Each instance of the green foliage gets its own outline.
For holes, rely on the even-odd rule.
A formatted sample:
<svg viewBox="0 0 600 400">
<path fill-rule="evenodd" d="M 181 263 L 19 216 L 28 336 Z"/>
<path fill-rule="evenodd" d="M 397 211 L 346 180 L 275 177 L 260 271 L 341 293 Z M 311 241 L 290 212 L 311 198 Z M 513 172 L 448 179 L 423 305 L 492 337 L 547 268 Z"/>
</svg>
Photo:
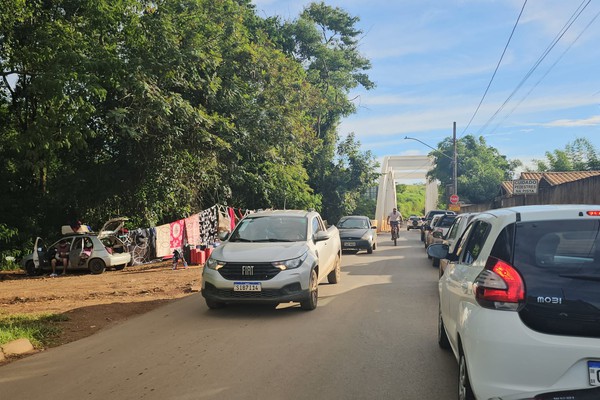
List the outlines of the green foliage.
<svg viewBox="0 0 600 400">
<path fill-rule="evenodd" d="M 421 216 L 425 214 L 425 192 L 426 188 L 425 185 L 410 185 L 400 184 L 396 186 L 396 192 L 398 208 L 405 219 L 412 215 Z"/>
<path fill-rule="evenodd" d="M 557 149 L 552 152 L 545 152 L 546 160 L 534 160 L 537 172 L 552 172 L 581 171 L 600 170 L 600 160 L 598 151 L 588 139 L 584 138 L 577 138 L 575 141 L 566 145 L 564 150 Z"/>
<path fill-rule="evenodd" d="M 354 139 L 339 141 L 336 129 L 341 118 L 355 111 L 347 93 L 356 86 L 373 87 L 365 73 L 371 63 L 356 51 L 361 32 L 355 26 L 359 19 L 322 3 L 312 4 L 294 22 L 282 23 L 276 18 L 260 19 L 249 0 L 196 0 L 140 2 L 136 0 L 60 0 L 49 2 L 1 1 L 3 11 L 0 20 L 0 181 L 7 183 L 0 195 L 0 221 L 17 232 L 1 242 L 3 249 L 25 250 L 31 246 L 31 237 L 56 234 L 59 227 L 77 218 L 97 228 L 111 216 L 129 216 L 133 227 L 152 226 L 186 216 L 217 203 L 244 208 L 280 207 L 321 209 L 330 220 L 356 208 L 360 192 L 373 181 L 373 155 L 360 152 Z"/>
<path fill-rule="evenodd" d="M 321 191 L 323 195 L 322 206 L 322 213 L 326 219 L 333 223 L 337 222 L 342 216 L 355 213 L 362 194 L 377 181 L 379 175 L 375 171 L 375 163 L 374 156 L 369 152 L 360 152 L 360 142 L 356 141 L 354 134 L 350 134 L 345 140 L 338 145 L 336 159 L 328 164 L 323 186 Z"/>
<path fill-rule="evenodd" d="M 354 210 L 362 189 L 368 186 L 373 178 L 361 168 L 366 164 L 375 167 L 371 154 L 363 154 L 361 160 L 355 155 L 354 136 L 348 141 L 343 142 L 336 148 L 338 142 L 337 127 L 342 117 L 354 113 L 355 107 L 348 97 L 349 91 L 360 85 L 369 90 L 375 86 L 364 72 L 371 68 L 370 61 L 358 53 L 358 43 L 363 32 L 355 27 L 360 18 L 351 16 L 342 9 L 328 6 L 321 2 L 310 4 L 296 20 L 284 23 L 275 38 L 284 52 L 294 57 L 305 69 L 308 82 L 319 91 L 319 95 L 308 110 L 313 126 L 313 131 L 317 140 L 311 150 L 312 156 L 306 160 L 305 165 L 309 174 L 311 187 L 323 198 L 322 212 L 325 218 L 333 222 Z M 336 149 L 341 162 L 330 161 L 335 158 Z M 346 169 L 359 168 L 354 173 L 348 174 Z M 349 184 L 348 178 L 356 180 Z"/>
<path fill-rule="evenodd" d="M 360 196 L 356 203 L 356 207 L 352 213 L 352 214 L 357 215 L 364 215 L 368 217 L 373 220 L 375 219 L 376 205 L 377 202 L 376 199 L 372 199 L 365 196 Z"/>
<path fill-rule="evenodd" d="M 0 317 L 0 346 L 14 340 L 24 338 L 29 340 L 35 348 L 42 348 L 50 344 L 55 337 L 60 333 L 60 328 L 56 323 L 67 320 L 66 316 L 58 314 L 20 315 L 17 314 L 4 317 Z"/>
<path fill-rule="evenodd" d="M 505 180 L 511 180 L 515 168 L 520 165 L 520 161 L 508 161 L 505 156 L 501 155 L 496 148 L 487 145 L 483 137 L 476 138 L 470 134 L 460 139 L 457 144 L 457 157 L 458 161 L 457 176 L 457 185 L 458 193 L 462 201 L 474 203 L 482 203 L 493 200 L 498 194 L 501 182 Z M 434 168 L 426 174 L 430 180 L 438 179 L 443 187 L 452 183 L 452 167 L 450 158 L 444 156 L 439 152 L 449 155 L 453 153 L 453 139 L 449 137 L 438 144 L 438 151 L 433 151 L 429 154 L 434 160 Z"/>
</svg>

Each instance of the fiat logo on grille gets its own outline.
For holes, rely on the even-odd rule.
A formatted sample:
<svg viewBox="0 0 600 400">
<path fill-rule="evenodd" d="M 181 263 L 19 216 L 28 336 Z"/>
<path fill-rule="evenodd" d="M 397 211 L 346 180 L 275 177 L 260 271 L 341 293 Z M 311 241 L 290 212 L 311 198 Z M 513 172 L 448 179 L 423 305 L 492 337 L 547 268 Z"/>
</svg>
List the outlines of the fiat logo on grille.
<svg viewBox="0 0 600 400">
<path fill-rule="evenodd" d="M 249 275 L 253 275 L 253 272 L 254 266 L 245 266 L 245 265 L 241 267 L 242 269 L 242 275 L 248 276 Z"/>
</svg>

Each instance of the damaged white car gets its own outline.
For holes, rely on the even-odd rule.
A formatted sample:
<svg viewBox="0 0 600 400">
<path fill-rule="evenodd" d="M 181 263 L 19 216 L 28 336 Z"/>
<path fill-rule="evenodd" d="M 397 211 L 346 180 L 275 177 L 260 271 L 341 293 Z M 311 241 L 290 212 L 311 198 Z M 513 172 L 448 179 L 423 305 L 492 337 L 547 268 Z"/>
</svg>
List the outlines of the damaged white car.
<svg viewBox="0 0 600 400">
<path fill-rule="evenodd" d="M 21 260 L 21 267 L 29 276 L 40 275 L 51 269 L 51 263 L 56 254 L 56 249 L 61 241 L 66 240 L 69 246 L 67 270 L 88 270 L 93 274 L 102 274 L 106 268 L 113 268 L 117 270 L 123 270 L 131 261 L 131 255 L 123 242 L 118 236 L 118 232 L 123 229 L 125 223 L 128 219 L 124 217 L 112 219 L 106 222 L 98 234 L 91 232 L 83 226 L 76 233 L 68 225 L 62 227 L 62 237 L 47 247 L 41 237 L 36 238 L 33 252 Z M 62 268 L 62 264 L 57 262 L 58 268 Z"/>
</svg>

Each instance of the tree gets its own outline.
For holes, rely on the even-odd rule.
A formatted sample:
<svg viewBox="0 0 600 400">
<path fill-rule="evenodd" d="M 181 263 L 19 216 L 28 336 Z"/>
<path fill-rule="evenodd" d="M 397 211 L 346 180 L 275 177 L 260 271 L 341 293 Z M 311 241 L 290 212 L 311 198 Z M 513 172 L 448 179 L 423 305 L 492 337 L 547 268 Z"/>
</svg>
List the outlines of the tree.
<svg viewBox="0 0 600 400">
<path fill-rule="evenodd" d="M 584 138 L 577 138 L 575 141 L 566 145 L 564 150 L 557 149 L 551 152 L 545 152 L 546 160 L 534 160 L 537 172 L 550 172 L 579 171 L 600 170 L 600 159 L 598 155 L 598 151 L 588 139 Z"/>
<path fill-rule="evenodd" d="M 7 185 L 0 195 L 0 219 L 7 232 L 17 232 L 6 240 L 25 243 L 31 236 L 57 233 L 57 227 L 76 217 L 95 227 L 116 214 L 130 217 L 134 226 L 149 226 L 169 222 L 218 203 L 245 208 L 322 208 L 334 216 L 354 210 L 358 194 L 372 181 L 373 156 L 361 152 L 353 136 L 339 143 L 337 126 L 341 117 L 355 111 L 347 92 L 358 85 L 373 87 L 364 72 L 371 65 L 357 50 L 359 31 L 353 28 L 358 19 L 322 3 L 309 6 L 295 22 L 281 25 L 277 18 L 260 19 L 249 0 L 194 0 L 141 2 L 137 0 L 62 0 L 33 2 L 0 0 L 3 11 L 0 15 L 0 179 Z"/>
<path fill-rule="evenodd" d="M 355 194 L 343 199 L 330 185 L 338 179 L 335 165 L 330 162 L 334 157 L 338 140 L 337 128 L 342 117 L 355 112 L 355 106 L 348 97 L 349 91 L 360 85 L 366 89 L 372 89 L 374 85 L 365 72 L 371 67 L 370 61 L 359 53 L 358 48 L 359 41 L 363 32 L 355 27 L 359 20 L 341 9 L 328 6 L 321 2 L 311 4 L 305 9 L 297 20 L 284 23 L 274 37 L 285 53 L 295 58 L 305 69 L 309 83 L 319 90 L 319 97 L 309 110 L 313 123 L 314 134 L 317 140 L 312 148 L 311 157 L 304 163 L 310 176 L 310 184 L 317 194 L 322 195 L 323 203 L 322 212 L 327 219 L 334 221 L 355 203 Z M 344 201 L 349 201 L 349 205 L 344 205 Z M 336 203 L 341 207 L 333 207 Z"/>
<path fill-rule="evenodd" d="M 512 161 L 508 160 L 495 148 L 487 145 L 483 137 L 476 138 L 470 134 L 459 140 L 457 144 L 457 157 L 458 161 L 457 174 L 457 183 L 458 193 L 463 201 L 474 203 L 482 203 L 493 200 L 498 194 L 501 182 L 505 180 L 511 180 L 515 168 L 520 165 L 520 161 L 516 160 Z M 433 151 L 428 155 L 434 159 L 434 167 L 427 174 L 429 181 L 439 180 L 444 187 L 452 183 L 452 171 L 451 158 L 445 156 L 453 153 L 453 139 L 448 137 L 438 144 L 438 151 Z"/>
<path fill-rule="evenodd" d="M 342 216 L 351 214 L 357 209 L 362 195 L 377 179 L 379 175 L 376 170 L 374 157 L 370 151 L 360 152 L 360 142 L 356 141 L 354 134 L 350 134 L 338 145 L 336 159 L 332 161 L 325 179 L 325 184 L 322 189 L 323 197 L 322 213 L 330 222 L 337 222 Z"/>
</svg>

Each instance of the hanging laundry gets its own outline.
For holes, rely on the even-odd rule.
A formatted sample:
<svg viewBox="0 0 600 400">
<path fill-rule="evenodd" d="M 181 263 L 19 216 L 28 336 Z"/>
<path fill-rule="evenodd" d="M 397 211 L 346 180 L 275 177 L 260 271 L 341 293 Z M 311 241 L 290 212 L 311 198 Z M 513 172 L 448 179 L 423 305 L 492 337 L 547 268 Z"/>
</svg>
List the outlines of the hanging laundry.
<svg viewBox="0 0 600 400">
<path fill-rule="evenodd" d="M 171 228 L 170 224 L 165 224 L 155 228 L 156 230 L 156 258 L 162 258 L 169 255 L 172 255 L 170 243 L 171 241 Z"/>
<path fill-rule="evenodd" d="M 223 208 L 219 210 L 218 221 L 218 232 L 219 234 L 223 234 L 227 232 L 230 232 L 231 228 L 231 224 L 229 215 L 226 207 Z"/>
<path fill-rule="evenodd" d="M 201 211 L 199 216 L 200 222 L 200 238 L 201 244 L 205 244 L 214 243 L 217 235 L 218 209 L 216 205 L 208 209 Z"/>
<path fill-rule="evenodd" d="M 135 265 L 143 264 L 151 261 L 156 258 L 155 245 L 156 247 L 155 238 L 155 229 L 151 228 L 141 229 L 143 228 L 138 228 L 132 231 L 129 231 L 130 245 L 130 251 L 132 255 L 132 264 Z"/>
<path fill-rule="evenodd" d="M 200 229 L 199 214 L 195 214 L 185 219 L 185 230 L 187 241 L 187 243 L 195 247 L 201 243 L 200 236 Z"/>
<path fill-rule="evenodd" d="M 171 256 L 175 249 L 181 249 L 183 246 L 183 239 L 185 228 L 185 222 L 183 219 L 170 223 L 170 250 Z"/>
<path fill-rule="evenodd" d="M 227 208 L 230 220 L 230 231 L 231 233 L 234 229 L 236 225 L 236 218 L 234 209 L 231 207 L 229 207 Z"/>
</svg>

